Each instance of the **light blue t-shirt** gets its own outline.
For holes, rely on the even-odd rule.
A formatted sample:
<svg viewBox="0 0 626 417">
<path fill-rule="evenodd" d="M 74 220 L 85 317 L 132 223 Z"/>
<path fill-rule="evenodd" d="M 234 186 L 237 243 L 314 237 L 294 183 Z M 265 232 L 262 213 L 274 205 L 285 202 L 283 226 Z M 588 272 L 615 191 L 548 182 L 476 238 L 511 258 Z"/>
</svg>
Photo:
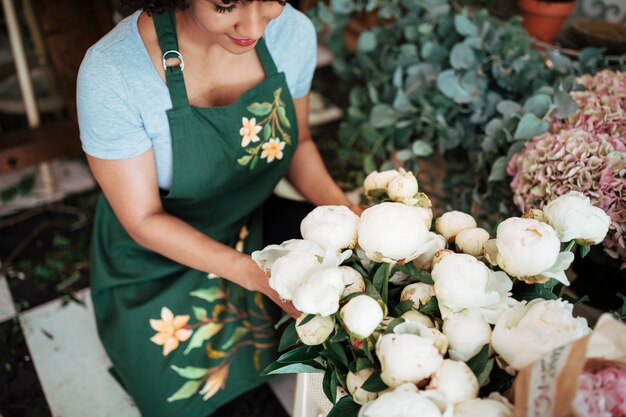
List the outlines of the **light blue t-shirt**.
<svg viewBox="0 0 626 417">
<path fill-rule="evenodd" d="M 172 181 L 172 159 L 171 138 L 166 112 L 172 105 L 167 87 L 156 71 L 139 34 L 137 21 L 141 11 L 137 11 L 122 21 L 110 32 L 88 50 L 79 70 L 77 85 L 77 109 L 83 150 L 88 154 L 98 158 L 115 160 L 132 158 L 154 148 L 159 187 L 168 191 Z M 284 72 L 292 97 L 300 98 L 308 94 L 316 64 L 316 32 L 311 22 L 304 14 L 287 4 L 281 15 L 269 23 L 264 34 L 265 41 L 279 71 Z"/>
</svg>

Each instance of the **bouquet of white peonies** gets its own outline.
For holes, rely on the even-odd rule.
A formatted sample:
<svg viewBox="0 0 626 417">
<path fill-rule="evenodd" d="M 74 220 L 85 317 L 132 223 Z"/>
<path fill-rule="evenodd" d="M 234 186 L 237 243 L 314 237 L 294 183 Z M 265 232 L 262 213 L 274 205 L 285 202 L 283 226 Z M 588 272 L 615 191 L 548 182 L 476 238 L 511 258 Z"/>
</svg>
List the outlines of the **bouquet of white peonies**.
<svg viewBox="0 0 626 417">
<path fill-rule="evenodd" d="M 600 243 L 611 221 L 604 212 L 594 210 L 597 240 L 575 234 L 578 222 L 589 222 L 583 211 L 570 208 L 567 195 L 554 201 L 543 210 L 531 210 L 521 218 L 509 218 L 498 224 L 494 238 L 468 214 L 451 210 L 434 221 L 429 198 L 418 190 L 418 182 L 411 172 L 393 170 L 369 174 L 364 183 L 365 194 L 373 205 L 365 210 L 360 218 L 344 206 L 318 206 L 301 223 L 302 240 L 292 240 L 252 253 L 253 258 L 269 277 L 269 285 L 304 314 L 286 327 L 278 349 L 285 352 L 263 374 L 324 372 L 323 391 L 334 406 L 328 417 L 459 416 L 513 416 L 513 407 L 502 394 L 511 387 L 516 372 L 557 347 L 571 342 L 591 332 L 585 319 L 572 317 L 573 303 L 559 297 L 568 280 L 564 273 L 574 258 L 573 245 Z M 289 320 L 286 316 L 277 327 Z"/>
</svg>

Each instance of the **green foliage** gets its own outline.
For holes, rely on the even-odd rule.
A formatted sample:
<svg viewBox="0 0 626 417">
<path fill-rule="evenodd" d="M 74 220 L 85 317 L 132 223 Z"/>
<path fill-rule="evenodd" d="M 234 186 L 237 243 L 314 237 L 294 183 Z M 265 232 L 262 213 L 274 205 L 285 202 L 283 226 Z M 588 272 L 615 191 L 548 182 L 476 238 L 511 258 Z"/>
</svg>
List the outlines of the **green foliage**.
<svg viewBox="0 0 626 417">
<path fill-rule="evenodd" d="M 349 178 L 357 185 L 370 171 L 392 168 L 390 158 L 393 153 L 409 171 L 419 172 L 418 157 L 426 157 L 435 151 L 446 156 L 447 172 L 444 187 L 446 201 L 459 210 L 468 210 L 478 201 L 482 213 L 508 213 L 511 203 L 506 164 L 513 153 L 520 151 L 526 141 L 548 129 L 547 119 L 553 115 L 563 119 L 576 110 L 576 104 L 567 93 L 574 87 L 574 76 L 608 66 L 599 48 L 582 50 L 580 63 L 551 52 L 549 64 L 538 51 L 531 48 L 532 41 L 517 18 L 502 23 L 482 9 L 473 15 L 454 12 L 446 0 L 396 0 L 380 1 L 336 0 L 327 5 L 322 2 L 311 12 L 317 27 L 327 29 L 327 43 L 336 56 L 333 64 L 336 74 L 350 85 L 349 106 L 339 132 L 338 169 L 350 172 Z M 346 50 L 342 32 L 351 16 L 364 11 L 375 11 L 380 23 L 361 33 L 354 55 Z M 458 164 L 451 163 L 449 155 L 455 155 Z"/>
</svg>

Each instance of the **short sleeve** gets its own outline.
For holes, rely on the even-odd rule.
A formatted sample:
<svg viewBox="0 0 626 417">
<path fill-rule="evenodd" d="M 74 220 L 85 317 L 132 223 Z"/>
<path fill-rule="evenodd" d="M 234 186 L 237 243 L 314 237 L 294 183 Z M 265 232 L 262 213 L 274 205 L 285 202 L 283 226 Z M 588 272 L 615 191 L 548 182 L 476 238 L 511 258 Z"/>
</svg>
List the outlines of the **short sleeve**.
<svg viewBox="0 0 626 417">
<path fill-rule="evenodd" d="M 279 70 L 285 73 L 287 83 L 293 98 L 300 98 L 305 96 L 309 93 L 317 61 L 317 42 L 316 31 L 313 24 L 306 15 L 287 4 L 281 16 L 271 22 L 266 31 L 265 37 L 268 48 Z"/>
<path fill-rule="evenodd" d="M 146 152 L 152 145 L 151 140 L 145 129 L 138 109 L 130 102 L 121 73 L 117 67 L 103 55 L 98 52 L 88 51 L 80 67 L 77 83 L 77 106 L 80 134 L 83 150 L 89 155 L 103 159 L 128 159 Z"/>
</svg>

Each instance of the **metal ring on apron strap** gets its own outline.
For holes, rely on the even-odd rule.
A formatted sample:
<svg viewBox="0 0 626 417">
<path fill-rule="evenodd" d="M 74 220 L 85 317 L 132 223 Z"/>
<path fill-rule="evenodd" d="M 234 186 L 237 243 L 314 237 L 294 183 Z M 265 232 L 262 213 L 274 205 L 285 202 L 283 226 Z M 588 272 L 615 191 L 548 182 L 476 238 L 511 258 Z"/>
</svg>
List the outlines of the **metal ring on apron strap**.
<svg viewBox="0 0 626 417">
<path fill-rule="evenodd" d="M 166 55 L 173 54 L 177 56 L 170 58 L 177 58 L 180 60 L 180 64 L 178 65 L 181 69 L 182 72 L 184 69 L 184 60 L 182 55 L 179 51 L 175 50 L 167 50 L 163 55 L 162 61 L 164 70 L 167 70 L 167 68 L 172 68 L 177 66 L 173 65 L 175 66 L 168 66 L 166 63 L 167 59 L 169 59 Z"/>
</svg>

